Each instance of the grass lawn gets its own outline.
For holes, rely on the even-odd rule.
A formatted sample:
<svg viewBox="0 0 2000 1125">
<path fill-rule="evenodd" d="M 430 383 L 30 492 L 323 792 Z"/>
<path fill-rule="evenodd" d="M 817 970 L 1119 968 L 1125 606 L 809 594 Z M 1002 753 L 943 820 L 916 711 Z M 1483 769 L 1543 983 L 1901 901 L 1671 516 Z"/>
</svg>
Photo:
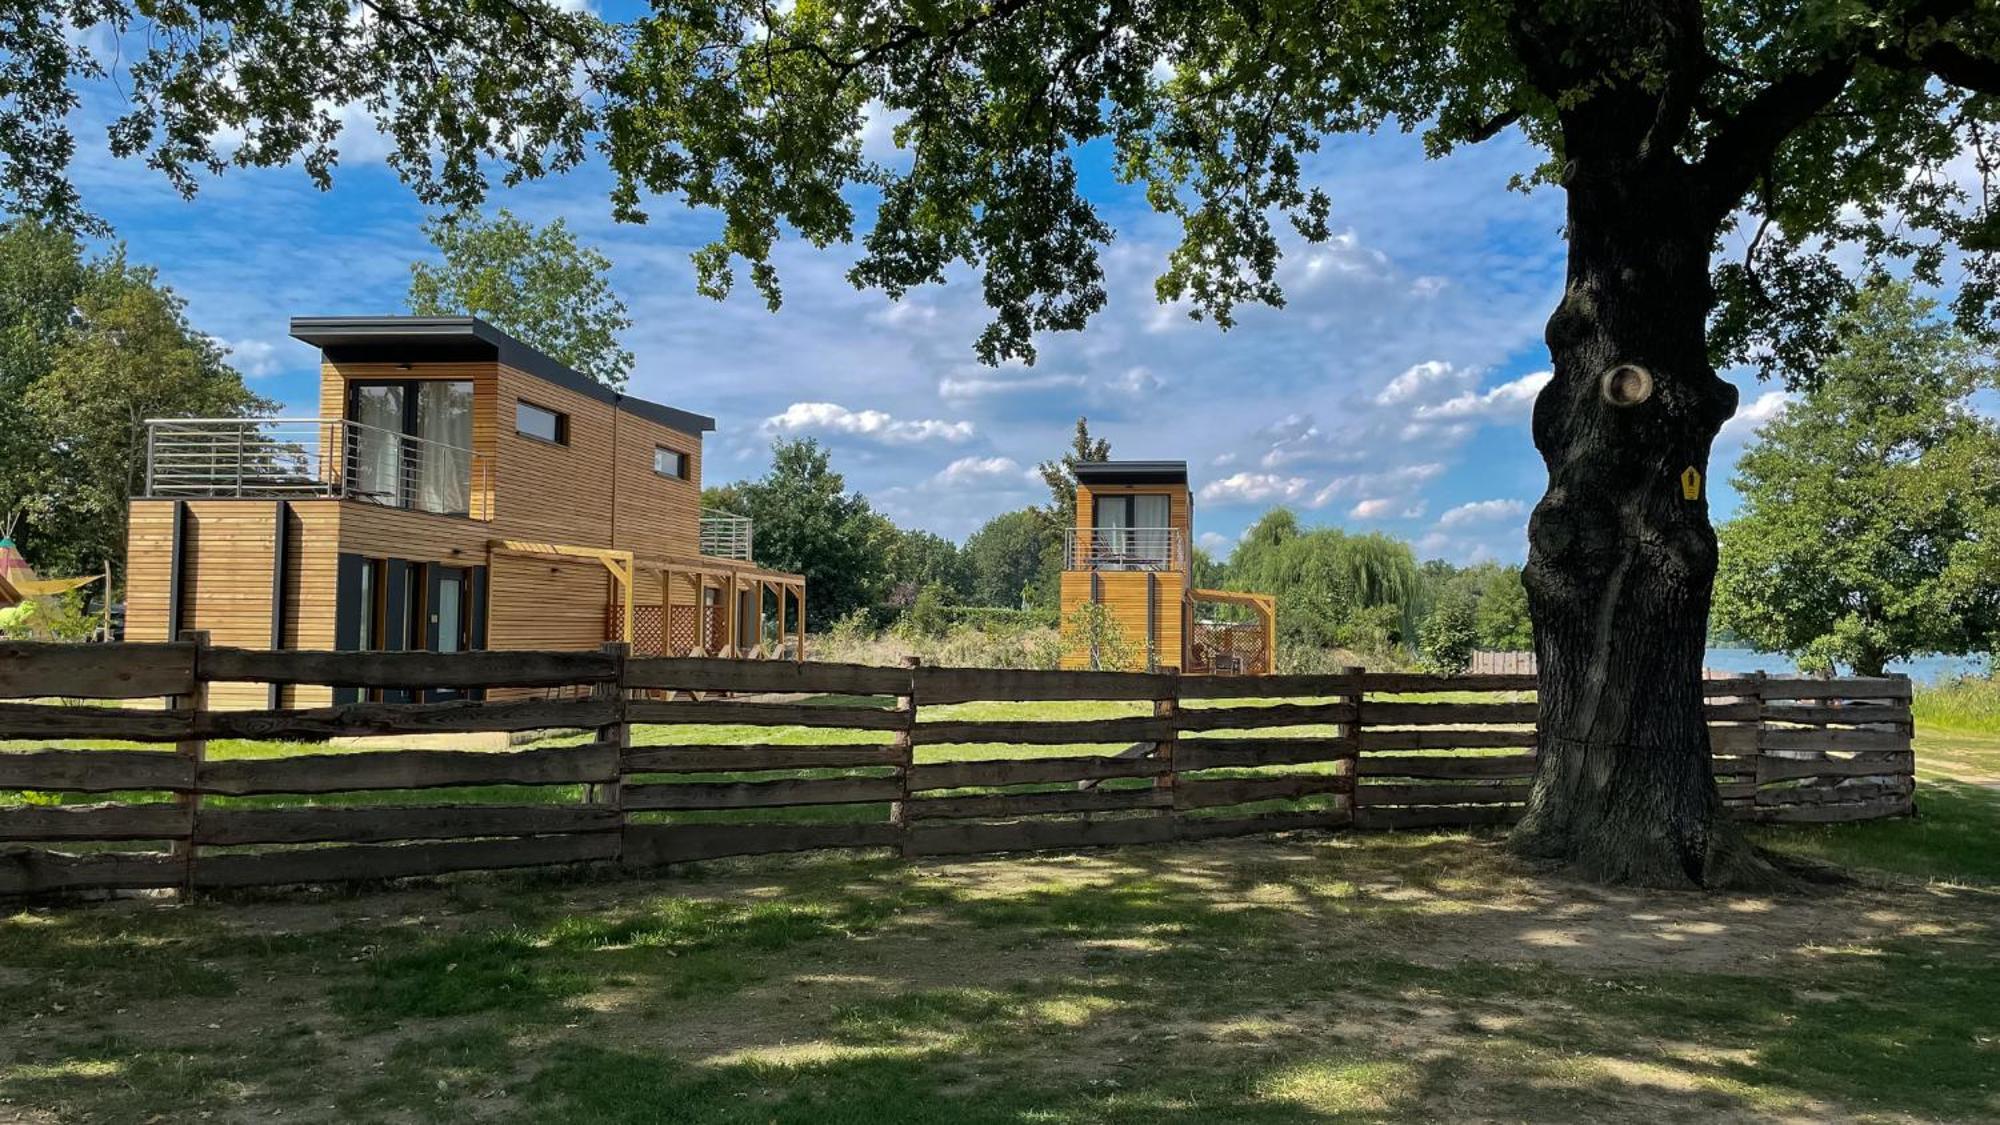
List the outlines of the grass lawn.
<svg viewBox="0 0 2000 1125">
<path fill-rule="evenodd" d="M 488 876 L 376 891 L 241 895 L 184 906 L 145 900 L 17 911 L 0 928 L 0 1122 L 331 1121 L 974 1123 L 1530 1120 L 1996 1120 L 2000 1102 L 2000 736 L 1926 730 L 1920 740 L 1920 820 L 1761 831 L 1762 843 L 1868 870 L 1849 888 L 1788 896 L 1708 896 L 1605 890 L 1535 873 L 1508 860 L 1496 836 L 1474 833 L 1301 835 L 1048 856 L 904 863 L 866 854 L 712 863 L 654 877 Z M 640 741 L 707 741 L 718 732 L 643 732 Z"/>
</svg>

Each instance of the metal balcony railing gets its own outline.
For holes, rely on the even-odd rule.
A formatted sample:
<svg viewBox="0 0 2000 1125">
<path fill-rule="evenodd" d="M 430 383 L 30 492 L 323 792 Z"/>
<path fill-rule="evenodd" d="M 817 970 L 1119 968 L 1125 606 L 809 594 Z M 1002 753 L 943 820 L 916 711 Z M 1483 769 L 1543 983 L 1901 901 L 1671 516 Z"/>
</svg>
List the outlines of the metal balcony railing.
<svg viewBox="0 0 2000 1125">
<path fill-rule="evenodd" d="M 1103 527 L 1084 530 L 1069 528 L 1065 537 L 1065 570 L 1181 570 L 1186 568 L 1188 555 L 1183 529 L 1166 527 L 1152 528 Z"/>
<path fill-rule="evenodd" d="M 280 418 L 272 419 L 154 419 L 147 422 L 145 495 L 150 498 L 345 498 L 400 508 L 483 519 L 491 519 L 492 463 L 468 449 L 342 419 Z"/>
<path fill-rule="evenodd" d="M 711 509 L 703 509 L 700 518 L 700 555 L 748 561 L 752 559 L 753 535 L 753 523 L 749 518 Z"/>
</svg>

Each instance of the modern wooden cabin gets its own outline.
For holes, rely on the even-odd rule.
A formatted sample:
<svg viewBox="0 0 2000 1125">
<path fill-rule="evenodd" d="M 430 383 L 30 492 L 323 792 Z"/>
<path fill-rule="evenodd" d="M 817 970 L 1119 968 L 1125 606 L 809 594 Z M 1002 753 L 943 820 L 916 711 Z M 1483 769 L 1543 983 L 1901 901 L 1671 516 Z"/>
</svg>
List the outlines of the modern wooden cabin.
<svg viewBox="0 0 2000 1125">
<path fill-rule="evenodd" d="M 1194 588 L 1192 572 L 1192 498 L 1185 461 L 1104 461 L 1076 465 L 1077 494 L 1075 526 L 1067 530 L 1060 595 L 1064 621 L 1082 604 L 1100 602 L 1147 669 L 1174 669 L 1193 674 L 1270 674 L 1274 669 L 1275 608 L 1269 595 Z M 1080 642 L 1064 654 L 1063 667 L 1083 669 L 1100 665 L 1099 655 Z M 1220 620 L 1214 607 L 1241 607 L 1251 620 Z"/>
<path fill-rule="evenodd" d="M 149 420 L 145 485 L 129 512 L 126 637 L 133 641 L 164 641 L 186 630 L 207 630 L 214 644 L 256 648 L 357 650 L 586 649 L 624 639 L 638 652 L 803 658 L 805 579 L 755 565 L 748 519 L 701 510 L 702 442 L 714 419 L 613 391 L 474 317 L 314 317 L 293 319 L 290 334 L 322 351 L 319 417 Z M 219 706 L 312 706 L 357 698 L 350 689 L 217 684 L 211 699 Z"/>
</svg>

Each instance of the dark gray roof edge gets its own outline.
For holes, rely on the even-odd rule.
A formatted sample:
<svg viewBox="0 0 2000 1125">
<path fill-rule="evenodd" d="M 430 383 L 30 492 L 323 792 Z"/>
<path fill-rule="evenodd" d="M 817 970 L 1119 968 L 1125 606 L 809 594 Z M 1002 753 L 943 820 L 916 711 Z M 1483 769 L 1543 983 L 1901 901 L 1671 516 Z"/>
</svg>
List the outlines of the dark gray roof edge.
<svg viewBox="0 0 2000 1125">
<path fill-rule="evenodd" d="M 390 343 L 480 343 L 492 348 L 497 361 L 550 383 L 613 405 L 623 411 L 693 435 L 716 430 L 714 418 L 617 392 L 477 317 L 365 316 L 312 316 L 290 318 L 290 336 L 323 349 L 353 342 Z"/>
<path fill-rule="evenodd" d="M 1151 460 L 1115 460 L 1098 462 L 1081 462 L 1074 467 L 1074 474 L 1079 481 L 1105 483 L 1185 483 L 1188 478 L 1187 462 L 1183 461 Z"/>
</svg>

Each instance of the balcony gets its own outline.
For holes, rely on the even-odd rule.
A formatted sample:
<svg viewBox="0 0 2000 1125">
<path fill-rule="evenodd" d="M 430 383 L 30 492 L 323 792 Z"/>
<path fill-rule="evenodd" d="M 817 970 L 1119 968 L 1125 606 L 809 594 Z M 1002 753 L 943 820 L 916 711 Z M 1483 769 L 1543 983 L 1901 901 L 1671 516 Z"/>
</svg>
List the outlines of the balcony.
<svg viewBox="0 0 2000 1125">
<path fill-rule="evenodd" d="M 254 498 L 273 499 L 341 498 L 398 508 L 481 519 L 491 519 L 492 465 L 468 449 L 343 419 L 280 418 L 276 419 L 156 419 L 147 421 L 145 497 L 169 499 Z"/>
<path fill-rule="evenodd" d="M 712 509 L 703 509 L 700 516 L 700 530 L 699 551 L 702 556 L 747 561 L 752 560 L 753 524 L 749 518 Z"/>
<path fill-rule="evenodd" d="M 1067 528 L 1065 536 L 1064 569 L 1074 571 L 1174 571 L 1187 569 L 1188 555 L 1184 529 L 1169 527 L 1101 527 L 1089 529 Z"/>
</svg>

